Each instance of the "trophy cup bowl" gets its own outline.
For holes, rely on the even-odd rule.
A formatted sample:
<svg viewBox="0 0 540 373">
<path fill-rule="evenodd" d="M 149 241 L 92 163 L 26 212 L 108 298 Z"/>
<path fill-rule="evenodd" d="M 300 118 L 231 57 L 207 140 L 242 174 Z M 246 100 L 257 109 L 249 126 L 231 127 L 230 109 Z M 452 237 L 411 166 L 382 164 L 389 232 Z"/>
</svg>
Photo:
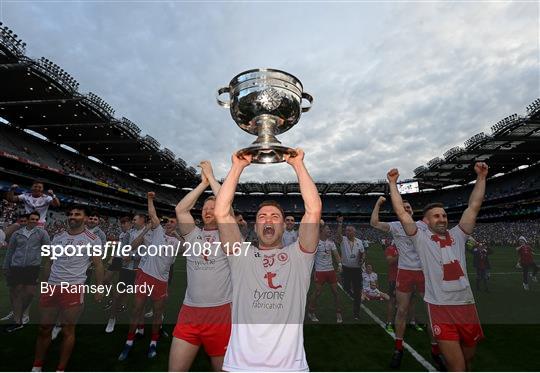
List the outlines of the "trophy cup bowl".
<svg viewBox="0 0 540 373">
<path fill-rule="evenodd" d="M 258 163 L 263 164 L 284 162 L 284 154 L 296 155 L 295 150 L 282 144 L 275 136 L 288 130 L 298 123 L 301 113 L 309 111 L 313 100 L 312 96 L 304 92 L 302 83 L 294 76 L 284 71 L 272 69 L 253 69 L 238 74 L 230 81 L 229 86 L 218 89 L 217 101 L 220 106 L 230 109 L 231 116 L 238 126 L 245 131 L 258 137 L 250 146 L 237 151 L 239 155 L 252 154 L 252 163 Z M 229 100 L 225 101 L 219 98 L 224 93 L 229 93 Z M 309 101 L 309 106 L 302 106 L 302 99 Z"/>
</svg>

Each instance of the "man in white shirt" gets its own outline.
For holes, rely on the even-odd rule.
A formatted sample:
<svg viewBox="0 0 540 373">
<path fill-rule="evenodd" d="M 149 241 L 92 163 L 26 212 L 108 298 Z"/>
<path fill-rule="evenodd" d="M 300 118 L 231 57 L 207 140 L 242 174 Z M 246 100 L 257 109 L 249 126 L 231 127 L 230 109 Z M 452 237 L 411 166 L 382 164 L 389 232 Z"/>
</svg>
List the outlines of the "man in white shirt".
<svg viewBox="0 0 540 373">
<path fill-rule="evenodd" d="M 56 371 L 65 371 L 75 343 L 75 329 L 77 321 L 84 308 L 84 285 L 86 281 L 86 271 L 92 262 L 95 267 L 96 286 L 102 285 L 104 273 L 102 261 L 100 256 L 92 256 L 84 249 L 82 255 L 67 255 L 68 251 L 62 254 L 55 259 L 49 261 L 45 269 L 47 281 L 47 290 L 41 293 L 40 301 L 41 321 L 36 344 L 34 361 L 32 371 L 41 371 L 47 351 L 52 339 L 51 335 L 53 327 L 58 318 L 61 322 L 63 336 L 59 362 Z M 85 227 L 85 222 L 89 212 L 87 206 L 75 206 L 69 210 L 68 229 L 56 235 L 52 240 L 51 245 L 82 247 L 87 245 L 94 246 L 100 245 L 99 239 Z M 100 302 L 104 294 L 98 291 L 94 295 L 96 301 Z M 70 285 L 66 288 L 60 286 L 65 283 Z"/>
<path fill-rule="evenodd" d="M 411 239 L 405 232 L 400 221 L 382 222 L 379 219 L 379 211 L 386 198 L 381 196 L 378 199 L 372 211 L 370 222 L 371 226 L 381 231 L 391 234 L 399 253 L 398 260 L 398 269 L 396 277 L 396 298 L 397 308 L 395 318 L 395 332 L 394 351 L 390 365 L 391 369 L 399 369 L 403 355 L 403 346 L 406 327 L 406 322 L 408 317 L 415 321 L 410 324 L 418 331 L 424 331 L 416 322 L 413 294 L 423 299 L 425 290 L 425 281 L 420 257 Z M 444 363 L 441 357 L 440 349 L 430 330 L 429 334 L 431 341 L 431 355 L 434 363 L 439 371 L 445 370 Z M 404 200 L 403 205 L 404 210 L 413 217 L 413 210 L 411 204 Z M 415 223 L 421 229 L 426 229 L 425 223 L 420 220 Z"/>
<path fill-rule="evenodd" d="M 220 233 L 223 248 L 227 253 L 231 270 L 233 294 L 233 323 L 231 336 L 222 368 L 227 371 L 308 371 L 303 342 L 303 325 L 307 295 L 315 253 L 319 239 L 319 228 L 322 205 L 317 189 L 303 162 L 304 150 L 296 149 L 296 156 L 285 155 L 286 161 L 296 173 L 305 207 L 305 213 L 301 221 L 298 233 L 298 240 L 291 245 L 283 247 L 282 235 L 285 229 L 283 209 L 276 201 L 266 201 L 261 204 L 256 215 L 256 230 L 260 247 L 249 247 L 241 244 L 242 236 L 231 210 L 236 188 L 243 170 L 251 163 L 251 155 L 233 155 L 231 169 L 218 194 L 214 211 Z"/>
<path fill-rule="evenodd" d="M 468 206 L 462 215 L 458 225 L 449 230 L 447 215 L 441 203 L 429 203 L 424 209 L 423 220 L 427 225 L 427 229 L 419 228 L 405 208 L 397 187 L 399 173 L 397 169 L 390 170 L 387 175 L 393 207 L 406 233 L 410 237 L 420 257 L 425 278 L 425 294 L 424 299 L 427 304 L 434 336 L 445 359 L 449 371 L 461 371 L 470 370 L 477 343 L 483 338 L 483 334 L 467 274 L 466 264 L 465 243 L 474 228 L 484 197 L 488 167 L 484 162 L 477 162 L 474 167 L 477 178 L 470 196 Z"/>
<path fill-rule="evenodd" d="M 282 240 L 283 242 L 283 246 L 287 246 L 295 242 L 298 238 L 298 232 L 294 229 L 295 227 L 295 217 L 290 215 L 285 217 L 285 227 L 286 225 L 285 231 L 284 231 Z"/>
<path fill-rule="evenodd" d="M 356 230 L 354 226 L 348 225 L 345 229 L 345 235 L 343 235 L 343 216 L 338 216 L 337 220 L 338 224 L 335 240 L 336 244 L 340 247 L 341 253 L 343 287 L 346 292 L 353 297 L 353 316 L 355 320 L 359 320 L 362 289 L 362 266 L 364 262 L 365 250 L 363 242 L 356 237 Z"/>
<path fill-rule="evenodd" d="M 338 271 L 341 272 L 342 266 L 341 259 L 335 244 L 331 238 L 332 233 L 328 225 L 321 224 L 319 242 L 317 248 L 315 259 L 315 272 L 314 276 L 315 284 L 315 290 L 312 295 L 308 307 L 308 318 L 315 323 L 319 321 L 315 313 L 318 299 L 322 293 L 322 288 L 326 282 L 329 284 L 334 298 L 336 313 L 336 322 L 341 323 L 343 322 L 339 297 L 337 286 L 337 275 L 333 263 L 332 258 L 334 258 L 338 266 Z"/>
<path fill-rule="evenodd" d="M 150 244 L 146 248 L 146 252 L 141 252 L 147 258 L 140 262 L 135 281 L 135 300 L 127 338 L 124 348 L 118 359 L 122 361 L 127 358 L 134 342 L 137 327 L 144 313 L 144 308 L 147 298 L 150 298 L 153 304 L 153 316 L 151 340 L 147 354 L 148 358 L 154 358 L 157 354 L 157 344 L 160 334 L 160 329 L 162 321 L 162 317 L 168 296 L 168 280 L 170 267 L 176 258 L 176 251 L 178 247 L 178 240 L 170 235 L 175 227 L 169 230 L 169 237 L 161 225 L 154 205 L 155 192 L 147 192 L 148 214 L 151 224 L 143 231 L 142 236 L 150 232 Z"/>
<path fill-rule="evenodd" d="M 23 202 L 26 214 L 36 211 L 40 214 L 39 226 L 44 226 L 49 205 L 56 207 L 60 207 L 60 202 L 52 190 L 50 188 L 45 195 L 44 192 L 44 184 L 39 181 L 34 181 L 31 187 L 31 191 L 29 193 L 25 193 L 15 196 L 14 191 L 18 188 L 18 184 L 13 184 L 6 196 L 7 201 L 14 203 Z"/>
<path fill-rule="evenodd" d="M 201 183 L 184 197 L 177 205 L 175 210 L 180 231 L 185 240 L 185 251 L 187 275 L 187 288 L 174 331 L 169 357 L 169 371 L 188 371 L 201 346 L 205 349 L 210 358 L 213 370 L 221 371 L 224 357 L 229 339 L 231 327 L 231 301 L 232 293 L 230 268 L 225 254 L 221 248 L 220 238 L 214 213 L 215 197 L 211 196 L 204 201 L 202 211 L 203 228 L 198 228 L 195 224 L 191 211 L 204 191 L 210 186 L 215 196 L 218 192 L 221 184 L 215 179 L 210 161 L 202 161 L 199 166 L 201 167 Z"/>
</svg>

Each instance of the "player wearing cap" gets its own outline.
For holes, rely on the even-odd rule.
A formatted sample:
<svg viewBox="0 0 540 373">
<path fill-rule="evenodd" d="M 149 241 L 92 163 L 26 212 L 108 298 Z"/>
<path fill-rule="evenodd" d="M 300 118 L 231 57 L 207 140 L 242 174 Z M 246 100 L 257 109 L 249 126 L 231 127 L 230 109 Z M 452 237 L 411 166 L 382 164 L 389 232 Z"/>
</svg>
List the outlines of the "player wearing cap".
<svg viewBox="0 0 540 373">
<path fill-rule="evenodd" d="M 215 196 L 219 192 L 220 184 L 215 180 L 210 161 L 202 161 L 199 166 L 201 167 L 201 183 L 181 200 L 176 207 L 176 213 L 179 229 L 185 240 L 185 250 L 187 273 L 187 287 L 183 304 L 178 315 L 177 323 L 173 332 L 173 338 L 169 358 L 169 371 L 188 371 L 201 345 L 203 346 L 210 359 L 213 370 L 221 371 L 224 357 L 230 335 L 231 325 L 231 274 L 226 256 L 220 247 L 220 236 L 217 229 L 217 224 L 214 214 L 215 200 L 214 196 L 209 197 L 204 201 L 202 211 L 203 228 L 198 228 L 190 212 L 202 193 L 210 186 Z"/>
<path fill-rule="evenodd" d="M 234 154 L 232 158 L 232 166 L 216 199 L 215 214 L 219 229 L 223 247 L 227 252 L 231 270 L 233 293 L 233 327 L 223 366 L 225 371 L 308 371 L 308 367 L 303 344 L 303 325 L 307 295 L 315 253 L 319 239 L 319 228 L 322 205 L 317 189 L 303 162 L 304 152 L 300 149 L 296 149 L 296 156 L 285 155 L 286 161 L 296 173 L 305 207 L 305 213 L 299 226 L 297 241 L 284 247 L 282 238 L 285 227 L 283 210 L 276 201 L 266 201 L 260 205 L 256 215 L 256 230 L 260 247 L 247 247 L 247 245 L 238 245 L 243 239 L 231 210 L 236 188 L 243 170 L 251 163 L 251 156 Z"/>
<path fill-rule="evenodd" d="M 458 225 L 449 230 L 447 217 L 443 204 L 433 203 L 425 206 L 423 219 L 428 229 L 419 228 L 403 205 L 403 201 L 397 188 L 398 169 L 391 169 L 387 175 L 393 208 L 401 223 L 406 234 L 410 237 L 420 257 L 426 282 L 424 299 L 427 304 L 434 335 L 444 356 L 448 369 L 452 371 L 461 371 L 470 370 L 478 341 L 484 337 L 480 324 L 471 287 L 467 276 L 465 246 L 467 239 L 472 232 L 485 195 L 486 179 L 488 172 L 488 165 L 479 161 L 474 167 L 477 177 L 467 208 L 463 213 Z"/>
</svg>

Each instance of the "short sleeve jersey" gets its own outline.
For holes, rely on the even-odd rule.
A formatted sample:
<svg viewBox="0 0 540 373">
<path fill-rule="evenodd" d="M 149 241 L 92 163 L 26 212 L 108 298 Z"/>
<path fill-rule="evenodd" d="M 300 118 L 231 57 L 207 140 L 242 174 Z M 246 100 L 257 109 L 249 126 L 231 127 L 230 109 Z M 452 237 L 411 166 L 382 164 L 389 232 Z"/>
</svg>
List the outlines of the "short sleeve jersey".
<svg viewBox="0 0 540 373">
<path fill-rule="evenodd" d="M 239 256 L 229 255 L 228 257 L 231 268 L 233 290 L 232 315 L 233 322 L 231 336 L 224 360 L 223 369 L 230 371 L 307 371 L 308 367 L 303 344 L 303 325 L 307 295 L 314 258 L 313 254 L 303 252 L 297 242 L 280 249 L 262 250 L 251 246 L 247 252 L 244 248 Z"/>
<path fill-rule="evenodd" d="M 187 287 L 184 300 L 184 304 L 195 307 L 212 307 L 230 303 L 232 298 L 231 272 L 229 266 L 226 255 L 223 251 L 220 242 L 218 230 L 206 230 L 196 227 L 191 232 L 184 237 L 186 242 L 185 249 L 187 272 Z M 202 247 L 209 247 L 211 250 L 201 251 Z M 202 245 L 207 242 L 206 246 Z"/>
<path fill-rule="evenodd" d="M 65 253 L 53 260 L 48 283 L 58 285 L 65 281 L 71 285 L 84 284 L 86 280 L 86 272 L 91 263 L 92 256 L 88 255 L 79 256 L 75 255 L 66 255 Z M 70 235 L 66 230 L 58 234 L 52 240 L 51 245 L 60 245 L 64 247 L 68 245 L 79 246 L 84 246 L 88 244 L 92 246 L 101 245 L 100 239 L 88 230 L 84 230 L 82 233 L 75 235 Z M 80 253 L 88 254 L 85 249 Z"/>
<path fill-rule="evenodd" d="M 458 225 L 449 230 L 450 238 L 452 243 L 450 247 L 445 247 L 444 250 L 452 250 L 452 254 L 459 262 L 468 284 L 464 289 L 456 291 L 445 291 L 442 286 L 443 280 L 443 259 L 440 245 L 433 238 L 433 233 L 428 229 L 418 229 L 415 235 L 411 236 L 412 241 L 420 256 L 425 279 L 425 293 L 424 300 L 428 303 L 438 305 L 453 305 L 474 304 L 474 298 L 468 279 L 466 265 L 465 244 L 468 236 Z"/>
</svg>

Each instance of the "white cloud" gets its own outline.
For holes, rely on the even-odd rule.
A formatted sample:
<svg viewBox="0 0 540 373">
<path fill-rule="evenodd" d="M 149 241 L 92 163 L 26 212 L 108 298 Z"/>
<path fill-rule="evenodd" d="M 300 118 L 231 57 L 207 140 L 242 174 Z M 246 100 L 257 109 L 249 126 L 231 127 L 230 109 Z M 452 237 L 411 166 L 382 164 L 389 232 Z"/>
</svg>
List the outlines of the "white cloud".
<svg viewBox="0 0 540 373">
<path fill-rule="evenodd" d="M 485 131 L 498 120 L 515 112 L 522 113 L 526 105 L 539 95 L 538 3 L 413 3 L 293 4 L 95 3 L 4 3 L 3 20 L 28 43 L 30 56 L 46 56 L 74 75 L 81 84 L 81 90 L 97 93 L 115 108 L 117 117 L 126 116 L 193 166 L 203 159 L 211 159 L 218 176 L 225 177 L 233 151 L 249 144 L 255 138 L 237 129 L 228 112 L 215 104 L 215 91 L 239 72 L 254 67 L 275 67 L 289 71 L 301 79 L 307 91 L 315 97 L 313 109 L 304 115 L 296 127 L 278 137 L 285 145 L 304 147 L 308 167 L 314 178 L 321 181 L 345 181 L 374 180 L 383 177 L 388 168 L 398 166 L 404 177 L 410 177 L 414 168 L 481 131 Z M 287 165 L 254 166 L 246 170 L 243 180 L 294 180 L 294 174 Z"/>
</svg>

